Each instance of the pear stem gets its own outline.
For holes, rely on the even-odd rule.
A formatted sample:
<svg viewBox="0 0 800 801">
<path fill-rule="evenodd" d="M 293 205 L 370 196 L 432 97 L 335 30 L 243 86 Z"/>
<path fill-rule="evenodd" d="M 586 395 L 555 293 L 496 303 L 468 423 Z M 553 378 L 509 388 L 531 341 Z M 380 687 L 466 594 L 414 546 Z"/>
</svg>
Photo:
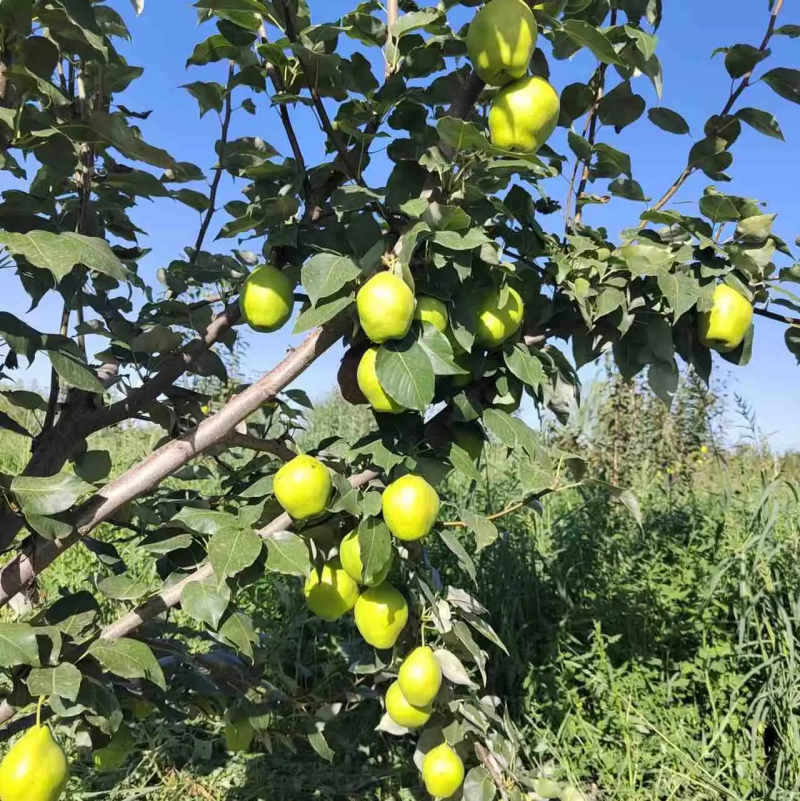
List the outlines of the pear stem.
<svg viewBox="0 0 800 801">
<path fill-rule="evenodd" d="M 39 699 L 37 706 L 36 717 L 36 726 L 38 729 L 41 725 L 41 711 L 45 700 L 45 696 L 43 694 Z"/>
</svg>

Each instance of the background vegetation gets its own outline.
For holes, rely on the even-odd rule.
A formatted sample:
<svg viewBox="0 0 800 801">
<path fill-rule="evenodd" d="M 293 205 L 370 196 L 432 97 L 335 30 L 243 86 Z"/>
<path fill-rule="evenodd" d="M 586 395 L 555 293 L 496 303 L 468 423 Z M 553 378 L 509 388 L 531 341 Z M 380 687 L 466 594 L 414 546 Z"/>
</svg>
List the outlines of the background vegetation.
<svg viewBox="0 0 800 801">
<path fill-rule="evenodd" d="M 504 518 L 500 542 L 477 558 L 477 594 L 491 611 L 491 621 L 510 654 L 490 646 L 489 691 L 505 698 L 527 761 L 545 776 L 580 787 L 588 798 L 625 799 L 797 798 L 800 773 L 798 634 L 800 516 L 795 455 L 773 455 L 740 399 L 719 397 L 690 374 L 681 382 L 673 415 L 642 385 L 624 382 L 612 371 L 591 387 L 578 418 L 567 429 L 553 427 L 549 435 L 562 447 L 570 442 L 586 449 L 593 474 L 635 488 L 641 507 L 642 527 L 603 490 L 582 487 L 544 498 L 540 508 L 527 508 Z M 188 721 L 177 714 L 136 723 L 137 754 L 124 770 L 108 775 L 95 774 L 86 758 L 77 761 L 69 798 L 173 799 L 178 792 L 206 799 L 419 798 L 418 777 L 409 757 L 414 745 L 374 731 L 381 714 L 377 699 L 343 713 L 325 735 L 334 753 L 330 765 L 297 741 L 291 715 L 277 717 L 255 753 L 227 759 L 218 719 L 198 706 Z M 290 580 L 266 574 L 248 589 L 244 608 L 254 614 L 276 649 L 269 665 L 259 665 L 288 703 L 348 703 L 347 647 L 358 638 L 349 622 L 332 631 L 307 615 Z M 469 492 L 474 509 L 491 510 L 518 496 L 519 471 L 496 443 L 484 453 L 480 482 L 451 481 L 442 495 L 458 506 Z M 95 549 L 74 549 L 39 581 L 44 600 L 59 587 L 85 591 L 110 572 Z M 311 412 L 303 443 L 311 445 L 335 433 L 357 436 L 371 429 L 371 414 L 357 414 L 336 395 Z M 149 450 L 153 433 L 143 426 L 108 435 L 117 472 Z M 0 470 L 19 460 L 20 438 L 4 431 L 0 435 Z M 445 575 L 459 571 L 447 549 L 433 548 L 430 559 Z M 718 428 L 727 414 L 728 430 L 740 430 L 739 441 L 723 447 Z M 106 599 L 103 613 L 111 620 L 123 607 Z M 546 798 L 550 790 L 543 782 L 538 790 Z"/>
</svg>

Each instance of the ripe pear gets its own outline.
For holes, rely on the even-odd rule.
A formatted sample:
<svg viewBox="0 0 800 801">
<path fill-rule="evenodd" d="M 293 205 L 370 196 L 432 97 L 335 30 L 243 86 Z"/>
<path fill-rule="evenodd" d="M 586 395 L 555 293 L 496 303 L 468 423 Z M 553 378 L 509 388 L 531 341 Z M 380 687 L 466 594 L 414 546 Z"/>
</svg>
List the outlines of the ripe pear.
<svg viewBox="0 0 800 801">
<path fill-rule="evenodd" d="M 445 332 L 448 324 L 448 312 L 446 304 L 436 298 L 429 296 L 421 296 L 417 298 L 417 303 L 414 318 L 431 324 L 441 332 Z"/>
<path fill-rule="evenodd" d="M 367 281 L 358 292 L 356 298 L 359 320 L 366 335 L 373 343 L 380 344 L 391 339 L 402 339 L 408 332 L 412 322 L 415 309 L 415 300 L 413 292 L 401 277 L 389 272 L 380 272 Z"/>
<path fill-rule="evenodd" d="M 344 537 L 340 545 L 339 552 L 340 561 L 347 574 L 356 582 L 370 586 L 380 585 L 386 578 L 391 568 L 393 560 L 393 553 L 378 574 L 372 577 L 369 582 L 364 581 L 363 567 L 358 531 L 354 530 Z"/>
<path fill-rule="evenodd" d="M 445 742 L 429 751 L 424 757 L 422 767 L 422 777 L 428 793 L 437 798 L 447 798 L 453 795 L 461 785 L 464 779 L 464 765 L 457 753 Z"/>
<path fill-rule="evenodd" d="M 392 399 L 382 388 L 377 378 L 376 364 L 378 349 L 374 347 L 367 350 L 361 358 L 357 372 L 357 382 L 359 388 L 375 411 L 386 413 L 399 413 L 406 410 L 403 406 Z"/>
<path fill-rule="evenodd" d="M 268 333 L 279 329 L 287 322 L 292 313 L 294 301 L 292 284 L 286 274 L 271 265 L 262 265 L 255 269 L 246 279 L 240 293 L 239 303 L 243 319 L 256 331 Z"/>
<path fill-rule="evenodd" d="M 359 631 L 367 643 L 379 649 L 392 648 L 407 622 L 408 616 L 408 606 L 404 596 L 387 581 L 379 586 L 367 589 L 358 598 L 355 604 L 354 616 Z"/>
<path fill-rule="evenodd" d="M 551 136 L 559 119 L 560 109 L 559 97 L 551 85 L 540 76 L 522 78 L 507 85 L 499 92 L 492 103 L 489 114 L 489 125 L 492 144 L 496 147 L 506 150 L 516 150 L 528 153 L 535 153 Z"/>
<path fill-rule="evenodd" d="M 346 572 L 337 558 L 326 563 L 320 572 L 313 569 L 306 580 L 304 590 L 307 606 L 312 613 L 328 621 L 334 621 L 350 610 L 356 605 L 359 594 L 359 589 L 357 584 Z"/>
<path fill-rule="evenodd" d="M 430 706 L 419 707 L 410 703 L 404 695 L 397 680 L 387 689 L 385 700 L 386 710 L 390 718 L 397 724 L 411 730 L 419 728 L 427 723 L 432 713 Z"/>
<path fill-rule="evenodd" d="M 53 737 L 48 727 L 37 724 L 30 729 L 26 733 L 8 752 L 0 765 L 0 801 L 57 801 L 66 787 L 69 771 L 68 763 L 65 754 Z"/>
<path fill-rule="evenodd" d="M 99 772 L 112 772 L 120 769 L 134 749 L 134 741 L 129 727 L 123 724 L 114 735 L 109 743 L 102 748 L 95 750 L 92 755 L 95 769 Z"/>
<path fill-rule="evenodd" d="M 501 308 L 500 303 L 500 297 L 498 291 L 493 289 L 483 291 L 478 298 L 476 313 L 476 321 L 475 342 L 482 347 L 495 348 L 501 344 L 518 330 L 521 324 L 524 310 L 522 300 L 518 292 L 509 286 L 507 299 Z"/>
<path fill-rule="evenodd" d="M 421 476 L 406 475 L 391 483 L 385 490 L 382 497 L 382 510 L 384 521 L 393 535 L 399 539 L 406 541 L 417 540 L 428 534 L 437 519 L 440 504 L 438 495 L 431 485 Z"/>
<path fill-rule="evenodd" d="M 332 490 L 332 482 L 328 469 L 319 460 L 307 455 L 298 455 L 281 467 L 275 475 L 273 486 L 275 497 L 286 512 L 295 520 L 301 520 L 324 511 L 330 499 Z"/>
<path fill-rule="evenodd" d="M 722 353 L 733 351 L 741 344 L 752 322 L 753 316 L 753 307 L 747 299 L 734 289 L 726 284 L 719 284 L 714 290 L 712 310 L 699 314 L 698 325 L 700 340 L 706 346 Z"/>
<path fill-rule="evenodd" d="M 475 16 L 469 26 L 466 39 L 468 55 L 476 74 L 489 85 L 502 86 L 525 75 L 535 49 L 538 32 L 536 21 L 528 5 L 522 0 L 491 0 Z"/>
<path fill-rule="evenodd" d="M 419 646 L 402 663 L 398 672 L 398 686 L 409 703 L 417 707 L 425 707 L 431 704 L 438 693 L 442 683 L 442 669 L 431 648 L 427 646 Z"/>
</svg>

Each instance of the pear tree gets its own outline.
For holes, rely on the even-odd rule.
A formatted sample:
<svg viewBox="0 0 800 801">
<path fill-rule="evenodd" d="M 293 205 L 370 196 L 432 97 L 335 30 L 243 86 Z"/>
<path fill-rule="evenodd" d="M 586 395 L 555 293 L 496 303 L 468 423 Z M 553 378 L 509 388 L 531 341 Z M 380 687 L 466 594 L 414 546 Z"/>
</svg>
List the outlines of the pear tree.
<svg viewBox="0 0 800 801">
<path fill-rule="evenodd" d="M 751 358 L 756 318 L 786 325 L 786 346 L 800 358 L 800 299 L 786 287 L 800 278 L 791 247 L 774 232 L 775 216 L 757 199 L 724 192 L 743 124 L 774 143 L 784 137 L 774 114 L 745 104 L 756 80 L 785 102 L 800 103 L 800 71 L 775 59 L 771 44 L 799 31 L 779 20 L 784 0 L 762 0 L 743 9 L 765 33 L 751 43 L 731 43 L 708 69 L 728 72 L 731 92 L 715 99 L 667 187 L 643 187 L 614 135 L 634 124 L 685 137 L 691 128 L 679 112 L 661 105 L 660 0 L 467 1 L 364 0 L 336 20 L 308 0 L 197 0 L 197 43 L 187 56 L 188 90 L 202 114 L 220 118 L 210 173 L 164 148 L 158 121 L 128 104 L 127 90 L 143 71 L 121 55 L 129 4 L 95 0 L 1 0 L 0 8 L 0 169 L 7 173 L 0 210 L 3 281 L 38 302 L 56 297 L 62 314 L 41 331 L 21 308 L 0 310 L 0 426 L 24 441 L 26 457 L 18 474 L 0 474 L 0 608 L 33 592 L 53 564 L 86 549 L 98 569 L 22 614 L 0 616 L 0 715 L 1 801 L 55 801 L 65 788 L 64 754 L 94 753 L 97 770 L 122 767 L 141 715 L 202 708 L 231 752 L 309 743 L 323 761 L 338 758 L 327 733 L 357 707 L 371 710 L 376 728 L 405 749 L 420 771 L 414 794 L 520 801 L 539 786 L 535 764 L 493 687 L 487 661 L 505 650 L 474 587 L 477 559 L 496 544 L 507 516 L 531 514 L 554 493 L 594 482 L 578 454 L 554 448 L 516 412 L 523 398 L 564 422 L 580 401 L 577 369 L 609 353 L 624 378 L 645 372 L 654 391 L 669 405 L 683 364 L 708 381 L 716 358 L 741 366 Z M 275 646 L 242 601 L 249 586 L 267 579 L 290 589 L 285 601 L 308 626 L 338 640 L 340 666 L 352 679 L 346 707 L 318 693 L 301 700 L 280 665 L 293 642 Z M 354 441 L 337 435 L 304 453 L 298 443 L 310 402 L 292 383 L 329 349 L 341 354 L 340 393 L 374 415 L 374 432 Z M 162 265 L 154 285 L 145 280 L 137 207 L 150 200 L 192 208 L 199 218 L 182 255 Z M 450 475 L 477 483 L 486 443 L 503 449 L 519 470 L 519 497 L 501 510 L 454 506 L 441 489 Z M 276 330 L 298 336 L 296 344 L 251 384 L 232 381 L 226 362 L 245 330 L 271 354 Z M 158 433 L 154 452 L 131 464 L 115 464 L 96 436 L 120 437 L 130 424 Z M 51 368 L 47 398 L 29 391 L 25 371 L 35 359 Z M 593 205 L 618 203 L 621 231 L 592 224 Z M 579 53 L 592 65 L 581 81 L 564 82 L 561 63 Z M 434 555 L 446 551 L 460 567 L 462 580 L 443 579 Z M 313 120 L 316 148 L 301 148 L 297 123 Z M 623 487 L 603 486 L 637 517 L 636 499 Z M 133 0 L 134 9 L 158 20 L 166 5 Z M 222 204 L 221 182 L 234 182 L 239 198 Z M 283 711 L 264 712 L 276 692 Z"/>
</svg>

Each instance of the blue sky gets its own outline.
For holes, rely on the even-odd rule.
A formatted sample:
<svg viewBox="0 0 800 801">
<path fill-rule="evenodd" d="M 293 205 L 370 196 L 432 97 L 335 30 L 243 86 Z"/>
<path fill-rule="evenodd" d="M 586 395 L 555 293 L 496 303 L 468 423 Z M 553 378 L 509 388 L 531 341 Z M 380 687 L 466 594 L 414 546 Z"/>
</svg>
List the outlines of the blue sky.
<svg viewBox="0 0 800 801">
<path fill-rule="evenodd" d="M 141 126 L 148 141 L 208 170 L 214 163 L 213 145 L 219 131 L 219 121 L 213 111 L 200 120 L 195 102 L 179 85 L 197 80 L 224 80 L 223 65 L 184 68 L 196 42 L 216 31 L 210 23 L 198 29 L 195 10 L 183 0 L 148 0 L 143 16 L 133 19 L 129 3 L 119 0 L 114 5 L 129 18 L 133 42 L 119 47 L 130 63 L 144 66 L 145 74 L 121 100 L 130 108 L 154 112 Z M 721 55 L 711 59 L 713 49 L 741 42 L 759 45 L 768 21 L 767 0 L 672 0 L 667 6 L 657 51 L 664 68 L 663 104 L 683 113 L 697 139 L 708 116 L 721 110 L 731 88 Z M 718 186 L 723 191 L 768 200 L 769 211 L 779 213 L 775 231 L 793 246 L 800 231 L 800 202 L 796 188 L 800 174 L 800 108 L 778 97 L 764 83 L 757 83 L 745 92 L 737 107 L 753 106 L 776 114 L 787 143 L 767 138 L 746 127 L 734 148 L 733 183 Z M 794 399 L 800 395 L 800 369 L 783 343 L 783 325 L 757 317 L 753 360 L 749 366 L 732 370 L 725 362 L 715 361 L 714 378 L 725 393 L 743 395 L 757 412 L 759 424 L 777 448 L 800 447 L 800 420 Z M 691 139 L 664 133 L 644 118 L 619 134 L 601 128 L 598 138 L 632 154 L 634 176 L 649 196 L 659 197 L 677 176 L 685 163 Z M 138 225 L 149 233 L 140 243 L 153 251 L 142 263 L 142 277 L 155 286 L 155 271 L 181 255 L 183 247 L 195 242 L 200 216 L 178 203 L 164 199 L 143 203 L 134 216 Z M 258 135 L 285 154 L 290 152 L 277 114 L 262 95 L 255 117 L 240 110 L 234 117 L 231 136 Z M 250 347 L 244 369 L 253 376 L 270 368 L 296 339 L 284 332 L 265 336 L 245 333 Z M 643 206 L 617 199 L 607 207 L 587 206 L 586 222 L 607 226 L 612 236 L 635 223 Z M 312 366 L 297 383 L 319 399 L 333 386 L 340 353 L 336 348 Z M 322 141 L 315 118 L 303 106 L 291 112 L 308 164 L 322 160 Z M 586 80 L 594 67 L 593 58 L 584 50 L 568 62 L 550 59 L 551 81 L 558 90 L 572 81 Z M 24 319 L 44 331 L 56 329 L 60 304 L 52 292 Z M 800 41 L 777 36 L 768 67 L 798 65 Z M 3 273 L 3 305 L 19 314 L 30 302 L 15 278 Z M 334 21 L 355 2 L 310 0 L 314 22 Z M 701 175 L 693 177 L 670 205 L 687 212 L 709 181 Z M 390 163 L 380 156 L 376 158 L 367 179 L 376 187 L 384 183 Z M 45 385 L 50 365 L 40 355 L 25 378 Z M 646 97 L 649 106 L 658 104 L 651 83 L 644 76 L 635 81 L 635 90 Z M 240 188 L 226 175 L 220 188 L 223 202 L 239 196 Z M 565 198 L 566 179 L 557 178 L 544 185 L 555 198 Z M 206 239 L 206 247 L 225 252 L 236 246 L 236 241 Z M 556 149 L 568 154 L 563 128 L 550 141 Z M 782 23 L 800 23 L 789 2 L 780 17 Z M 468 19 L 472 11 L 458 7 L 451 17 L 459 23 Z M 375 59 L 376 51 L 366 51 L 379 78 L 382 66 Z M 560 215 L 552 215 L 544 224 L 563 225 Z M 217 215 L 214 228 L 226 220 L 224 211 Z M 242 245 L 259 251 L 262 241 Z M 592 369 L 583 370 L 584 380 L 592 380 Z M 549 57 L 549 44 L 540 41 Z M 239 89 L 238 102 L 247 95 Z"/>
</svg>

